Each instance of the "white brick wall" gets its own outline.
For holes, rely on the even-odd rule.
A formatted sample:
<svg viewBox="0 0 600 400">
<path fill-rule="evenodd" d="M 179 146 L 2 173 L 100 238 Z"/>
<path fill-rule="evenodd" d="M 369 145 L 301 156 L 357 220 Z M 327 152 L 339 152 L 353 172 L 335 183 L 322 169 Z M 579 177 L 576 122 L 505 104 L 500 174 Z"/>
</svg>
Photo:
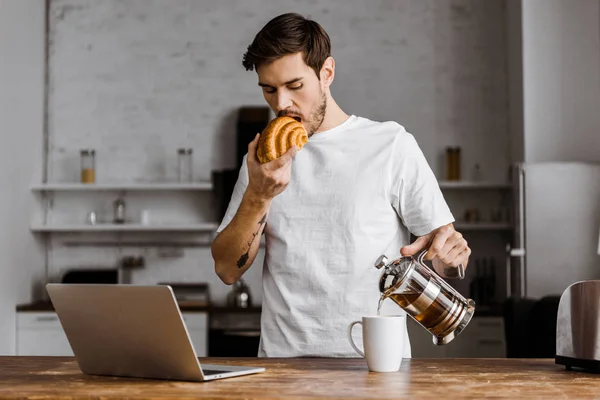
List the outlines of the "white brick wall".
<svg viewBox="0 0 600 400">
<path fill-rule="evenodd" d="M 330 33 L 337 69 L 332 94 L 345 111 L 377 120 L 396 120 L 414 133 L 437 175 L 443 177 L 443 148 L 448 145 L 462 145 L 465 175 L 477 161 L 488 179 L 501 181 L 506 177 L 509 143 L 507 129 L 505 3 L 500 0 L 413 0 L 243 1 L 142 0 L 114 1 L 51 0 L 50 29 L 49 180 L 68 181 L 78 180 L 78 149 L 89 146 L 97 150 L 98 182 L 175 180 L 177 146 L 194 147 L 196 178 L 209 179 L 211 170 L 232 167 L 235 163 L 235 117 L 238 106 L 264 103 L 253 72 L 246 72 L 241 65 L 242 55 L 255 34 L 272 16 L 292 10 L 314 17 Z M 134 275 L 135 283 L 189 279 L 216 282 L 211 289 L 216 300 L 222 300 L 228 288 L 215 280 L 208 248 L 187 249 L 184 258 L 168 259 L 156 258 L 154 250 L 148 250 L 148 267 Z M 84 264 L 114 264 L 120 253 L 114 249 L 64 248 L 56 239 L 51 250 L 51 275 L 57 275 L 63 267 Z M 260 299 L 260 270 L 255 266 L 249 276 L 254 294 Z M 68 218 L 69 209 L 62 209 L 56 218 Z M 202 207 L 210 207 L 205 199 Z"/>
<path fill-rule="evenodd" d="M 0 233 L 0 355 L 15 355 L 16 314 L 14 304 L 30 302 L 34 288 L 31 282 L 43 280 L 44 244 L 29 232 L 29 217 L 36 208 L 29 187 L 32 181 L 41 181 L 42 162 L 44 107 L 44 46 L 45 42 L 44 19 L 44 3 L 36 0 L 0 0 Z"/>
</svg>

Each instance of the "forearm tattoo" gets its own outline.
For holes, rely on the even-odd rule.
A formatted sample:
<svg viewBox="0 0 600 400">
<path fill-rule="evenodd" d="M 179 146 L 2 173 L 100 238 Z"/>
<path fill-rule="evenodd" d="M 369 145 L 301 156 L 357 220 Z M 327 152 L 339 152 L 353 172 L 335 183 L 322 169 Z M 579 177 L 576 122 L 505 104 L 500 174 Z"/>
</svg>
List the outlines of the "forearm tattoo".
<svg viewBox="0 0 600 400">
<path fill-rule="evenodd" d="M 262 227 L 265 224 L 266 220 L 266 214 L 265 214 L 258 223 L 258 227 L 256 231 L 252 234 L 252 238 L 247 243 L 248 247 L 247 251 L 238 259 L 237 264 L 238 269 L 243 268 L 246 264 L 249 258 L 249 253 L 253 243 L 259 234 Z"/>
</svg>

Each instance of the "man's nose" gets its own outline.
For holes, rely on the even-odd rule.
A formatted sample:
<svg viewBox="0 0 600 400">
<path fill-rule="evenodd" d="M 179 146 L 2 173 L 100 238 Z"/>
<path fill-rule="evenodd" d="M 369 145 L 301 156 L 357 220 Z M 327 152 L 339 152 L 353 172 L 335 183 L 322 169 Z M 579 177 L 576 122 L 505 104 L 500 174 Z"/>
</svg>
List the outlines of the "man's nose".
<svg viewBox="0 0 600 400">
<path fill-rule="evenodd" d="M 292 106 L 292 102 L 291 98 L 287 93 L 283 92 L 282 93 L 278 94 L 277 103 L 277 111 L 280 112 L 289 108 Z"/>
</svg>

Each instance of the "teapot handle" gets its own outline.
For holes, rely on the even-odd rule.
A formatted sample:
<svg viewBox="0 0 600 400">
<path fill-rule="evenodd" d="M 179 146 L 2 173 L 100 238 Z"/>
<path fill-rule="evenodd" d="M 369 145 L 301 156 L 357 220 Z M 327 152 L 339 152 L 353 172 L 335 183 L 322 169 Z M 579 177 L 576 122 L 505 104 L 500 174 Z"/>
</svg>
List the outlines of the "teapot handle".
<svg viewBox="0 0 600 400">
<path fill-rule="evenodd" d="M 456 268 L 452 267 L 446 268 L 444 270 L 444 274 L 446 278 L 457 278 L 461 280 L 465 278 L 465 269 L 463 264 L 461 262 Z M 428 249 L 424 249 L 418 254 L 416 259 L 418 263 L 423 264 L 424 262 L 424 258 L 427 253 Z"/>
</svg>

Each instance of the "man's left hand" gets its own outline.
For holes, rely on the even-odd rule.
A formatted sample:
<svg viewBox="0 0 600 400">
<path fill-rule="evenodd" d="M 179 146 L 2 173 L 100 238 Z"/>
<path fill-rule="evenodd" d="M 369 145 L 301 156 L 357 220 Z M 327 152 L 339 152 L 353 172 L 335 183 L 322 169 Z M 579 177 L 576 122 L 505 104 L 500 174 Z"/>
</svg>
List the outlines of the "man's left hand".
<svg viewBox="0 0 600 400">
<path fill-rule="evenodd" d="M 419 237 L 411 244 L 401 248 L 400 253 L 404 256 L 412 256 L 424 249 L 428 249 L 425 260 L 432 260 L 433 266 L 437 273 L 445 277 L 452 275 L 444 272 L 448 267 L 458 267 L 461 263 L 466 270 L 471 252 L 467 242 L 463 237 L 462 234 L 454 229 L 453 224 L 448 224 L 436 229 L 428 234 Z"/>
</svg>

